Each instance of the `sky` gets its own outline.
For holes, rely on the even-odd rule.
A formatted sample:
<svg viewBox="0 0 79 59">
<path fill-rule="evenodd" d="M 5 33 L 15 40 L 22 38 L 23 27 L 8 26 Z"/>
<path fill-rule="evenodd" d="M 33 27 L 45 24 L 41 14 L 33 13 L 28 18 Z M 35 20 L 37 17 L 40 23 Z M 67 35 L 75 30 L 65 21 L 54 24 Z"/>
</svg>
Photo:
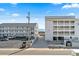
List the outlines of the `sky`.
<svg viewBox="0 0 79 59">
<path fill-rule="evenodd" d="M 30 12 L 31 19 L 30 22 L 33 23 L 38 23 L 39 29 L 45 29 L 45 16 L 74 16 L 79 17 L 79 3 L 0 3 L 0 23 L 27 23 L 27 18 L 26 17 L 29 10 Z"/>
</svg>

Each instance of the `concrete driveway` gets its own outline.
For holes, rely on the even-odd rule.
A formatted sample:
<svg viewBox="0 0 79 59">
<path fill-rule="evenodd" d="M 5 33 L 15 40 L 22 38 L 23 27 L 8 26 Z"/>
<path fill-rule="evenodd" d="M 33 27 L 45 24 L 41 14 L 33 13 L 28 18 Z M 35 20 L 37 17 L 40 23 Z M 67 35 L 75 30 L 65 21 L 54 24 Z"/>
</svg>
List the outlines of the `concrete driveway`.
<svg viewBox="0 0 79 59">
<path fill-rule="evenodd" d="M 48 47 L 48 43 L 46 42 L 44 37 L 40 37 L 39 39 L 35 41 L 35 42 L 32 46 L 32 48 L 47 48 Z"/>
</svg>

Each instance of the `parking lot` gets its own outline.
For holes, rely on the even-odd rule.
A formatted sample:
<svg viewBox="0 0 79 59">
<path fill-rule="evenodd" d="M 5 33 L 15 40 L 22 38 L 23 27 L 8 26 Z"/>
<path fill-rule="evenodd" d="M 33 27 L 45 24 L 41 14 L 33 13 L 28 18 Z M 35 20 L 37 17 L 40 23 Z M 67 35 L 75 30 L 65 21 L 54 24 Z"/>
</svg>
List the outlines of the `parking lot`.
<svg viewBox="0 0 79 59">
<path fill-rule="evenodd" d="M 19 48 L 21 46 L 22 42 L 23 41 L 17 40 L 10 40 L 6 41 L 0 41 L 0 48 Z"/>
<path fill-rule="evenodd" d="M 0 48 L 19 48 L 21 45 L 23 41 L 19 40 L 9 40 L 7 41 L 0 41 Z M 45 41 L 44 37 L 41 37 L 39 38 L 33 43 L 32 48 L 47 48 L 48 46 L 47 42 Z"/>
<path fill-rule="evenodd" d="M 10 40 L 6 41 L 0 41 L 0 48 L 20 48 L 23 42 L 22 40 Z M 35 41 L 32 45 L 31 48 L 48 48 L 49 44 L 51 44 L 51 41 L 50 43 L 44 40 L 46 39 L 44 37 L 40 37 L 36 40 Z M 75 48 L 79 49 L 79 45 L 78 47 L 79 42 L 77 41 L 72 43 L 73 45 L 73 47 L 71 48 Z M 52 45 L 54 45 L 53 43 Z M 66 46 L 66 48 L 67 48 L 67 47 Z"/>
</svg>

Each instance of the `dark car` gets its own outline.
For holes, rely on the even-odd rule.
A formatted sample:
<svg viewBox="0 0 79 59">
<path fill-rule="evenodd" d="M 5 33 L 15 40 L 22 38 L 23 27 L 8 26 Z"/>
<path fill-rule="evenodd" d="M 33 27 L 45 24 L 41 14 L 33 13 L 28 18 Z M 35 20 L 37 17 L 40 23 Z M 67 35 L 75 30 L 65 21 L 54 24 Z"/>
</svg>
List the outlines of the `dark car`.
<svg viewBox="0 0 79 59">
<path fill-rule="evenodd" d="M 21 47 L 19 48 L 23 49 L 21 48 L 26 48 L 26 42 L 23 42 Z"/>
<path fill-rule="evenodd" d="M 10 39 L 5 38 L 1 38 L 0 41 L 8 41 Z"/>
</svg>

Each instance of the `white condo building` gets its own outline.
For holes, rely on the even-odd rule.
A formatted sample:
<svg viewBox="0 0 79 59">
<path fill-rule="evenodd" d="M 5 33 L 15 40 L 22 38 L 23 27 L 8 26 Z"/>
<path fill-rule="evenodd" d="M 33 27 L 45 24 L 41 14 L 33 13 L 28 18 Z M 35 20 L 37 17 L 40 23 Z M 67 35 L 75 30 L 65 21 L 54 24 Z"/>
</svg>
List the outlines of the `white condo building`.
<svg viewBox="0 0 79 59">
<path fill-rule="evenodd" d="M 77 42 L 75 43 L 73 43 L 73 46 L 77 45 L 77 47 L 79 43 L 78 41 L 79 41 L 79 19 L 76 19 L 75 16 L 46 16 L 45 19 L 45 40 L 49 41 L 53 41 L 53 43 L 57 44 L 59 44 L 57 43 L 62 44 L 66 46 L 66 42 L 70 41 L 72 42 L 76 42 L 75 41 Z M 78 42 L 78 44 L 75 44 L 77 43 Z"/>
<path fill-rule="evenodd" d="M 5 37 L 3 36 L 11 37 L 15 37 L 19 36 L 20 37 L 24 36 L 28 37 L 28 33 L 29 31 L 29 36 L 32 37 L 34 37 L 36 39 L 38 36 L 38 24 L 36 23 L 30 23 L 29 25 L 26 23 L 3 23 L 1 24 L 0 25 L 0 37 Z M 29 26 L 29 27 L 28 28 L 28 26 Z"/>
</svg>

